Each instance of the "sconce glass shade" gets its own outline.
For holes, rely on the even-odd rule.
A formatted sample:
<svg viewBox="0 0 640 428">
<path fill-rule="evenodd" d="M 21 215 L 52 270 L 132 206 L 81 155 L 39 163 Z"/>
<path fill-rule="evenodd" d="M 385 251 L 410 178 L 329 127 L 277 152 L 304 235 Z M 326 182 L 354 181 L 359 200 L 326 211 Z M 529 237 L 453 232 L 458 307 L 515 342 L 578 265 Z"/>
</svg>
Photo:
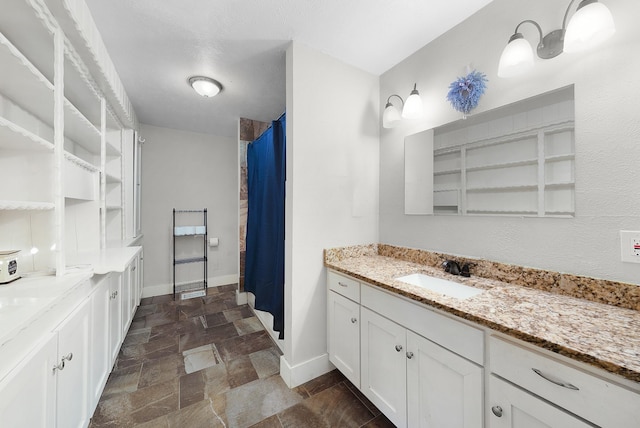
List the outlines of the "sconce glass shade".
<svg viewBox="0 0 640 428">
<path fill-rule="evenodd" d="M 416 88 L 416 84 L 414 84 L 414 87 L 404 105 L 402 113 L 402 117 L 406 119 L 418 119 L 422 117 L 424 113 L 424 110 L 422 100 Z"/>
<path fill-rule="evenodd" d="M 498 70 L 498 77 L 505 78 L 516 76 L 524 73 L 534 66 L 534 54 L 531 44 L 523 37 L 521 33 L 515 33 L 510 39 L 507 45 L 504 49 L 500 58 Z"/>
<path fill-rule="evenodd" d="M 392 128 L 400 122 L 402 118 L 400 113 L 394 105 L 389 102 L 386 103 L 385 109 L 383 113 L 383 128 Z"/>
<path fill-rule="evenodd" d="M 596 46 L 614 34 L 616 30 L 614 21 L 610 11 L 605 5 L 592 0 L 583 0 L 567 25 L 564 41 L 564 52 L 579 52 L 590 48 Z"/>
<path fill-rule="evenodd" d="M 200 95 L 204 97 L 214 97 L 220 92 L 222 88 L 221 84 L 213 79 L 207 77 L 201 76 L 194 76 L 189 79 L 189 83 L 196 92 Z"/>
</svg>

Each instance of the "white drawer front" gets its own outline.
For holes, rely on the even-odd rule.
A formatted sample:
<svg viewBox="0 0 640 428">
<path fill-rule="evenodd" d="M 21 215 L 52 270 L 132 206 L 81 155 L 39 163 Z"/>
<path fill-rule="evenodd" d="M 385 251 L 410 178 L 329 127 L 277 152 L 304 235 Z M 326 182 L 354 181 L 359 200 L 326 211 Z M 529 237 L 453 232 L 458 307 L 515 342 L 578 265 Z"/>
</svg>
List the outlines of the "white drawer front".
<svg viewBox="0 0 640 428">
<path fill-rule="evenodd" d="M 358 303 L 360 302 L 360 283 L 357 281 L 348 277 L 341 275 L 329 270 L 327 273 L 328 288 Z"/>
<path fill-rule="evenodd" d="M 484 332 L 480 330 L 426 308 L 418 303 L 414 303 L 371 286 L 363 284 L 361 290 L 361 304 L 407 328 L 449 350 L 480 365 L 484 365 Z"/>
<path fill-rule="evenodd" d="M 492 336 L 489 344 L 490 366 L 492 372 L 540 396 L 553 403 L 603 427 L 633 427 L 640 426 L 640 395 L 603 379 L 514 343 Z"/>
</svg>

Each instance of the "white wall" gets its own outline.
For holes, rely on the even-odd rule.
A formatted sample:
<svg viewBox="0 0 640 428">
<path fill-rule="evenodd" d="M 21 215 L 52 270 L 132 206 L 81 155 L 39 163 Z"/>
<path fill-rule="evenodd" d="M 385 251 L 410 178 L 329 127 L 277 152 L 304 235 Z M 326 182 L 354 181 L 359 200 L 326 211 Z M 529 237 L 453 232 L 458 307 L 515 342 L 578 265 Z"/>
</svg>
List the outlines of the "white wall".
<svg viewBox="0 0 640 428">
<path fill-rule="evenodd" d="M 330 369 L 327 355 L 326 332 L 326 272 L 323 266 L 323 248 L 377 242 L 378 221 L 379 103 L 378 78 L 311 49 L 294 41 L 287 51 L 287 156 L 285 269 L 285 351 L 280 374 L 290 386 L 298 385 Z"/>
<path fill-rule="evenodd" d="M 640 264 L 620 263 L 619 229 L 640 230 L 640 182 L 637 171 L 640 164 L 640 130 L 637 99 L 640 92 L 639 68 L 640 30 L 636 20 L 640 13 L 640 2 L 633 0 L 603 0 L 613 13 L 618 32 L 602 46 L 589 52 L 562 55 L 552 60 L 537 60 L 534 70 L 526 75 L 511 79 L 497 78 L 497 67 L 500 54 L 517 24 L 524 19 L 535 19 L 546 33 L 559 27 L 568 2 L 512 0 L 496 0 L 473 16 L 381 76 L 380 106 L 392 92 L 405 97 L 416 81 L 426 108 L 426 119 L 412 123 L 404 123 L 394 130 L 381 130 L 380 173 L 380 241 L 388 243 L 545 269 L 640 284 Z M 476 111 L 484 111 L 575 83 L 575 131 L 576 217 L 570 219 L 501 217 L 407 216 L 403 215 L 403 140 L 406 135 L 460 119 L 461 114 L 454 111 L 445 99 L 449 83 L 465 72 L 465 66 L 469 64 L 488 75 L 488 88 Z M 534 47 L 538 37 L 534 26 L 524 25 L 521 30 Z"/>
<path fill-rule="evenodd" d="M 139 134 L 146 140 L 142 148 L 142 179 L 141 210 L 142 231 L 144 235 L 145 267 L 144 296 L 172 293 L 173 284 L 172 271 L 172 209 L 208 209 L 208 237 L 219 237 L 219 247 L 209 247 L 209 287 L 237 282 L 238 272 L 238 212 L 237 141 L 231 138 L 181 131 L 142 124 Z M 191 265 L 198 273 L 201 265 Z"/>
</svg>

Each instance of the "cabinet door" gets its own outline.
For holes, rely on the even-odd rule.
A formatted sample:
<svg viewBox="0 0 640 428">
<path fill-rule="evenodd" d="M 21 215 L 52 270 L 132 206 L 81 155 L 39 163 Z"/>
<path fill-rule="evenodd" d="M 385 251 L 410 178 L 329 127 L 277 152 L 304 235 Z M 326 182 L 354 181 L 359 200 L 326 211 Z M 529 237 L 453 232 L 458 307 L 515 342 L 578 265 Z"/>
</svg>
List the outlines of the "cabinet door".
<svg viewBox="0 0 640 428">
<path fill-rule="evenodd" d="M 131 265 L 129 265 L 121 275 L 122 279 L 122 287 L 121 285 L 122 293 L 121 301 L 122 307 L 122 322 L 121 326 L 122 330 L 122 337 L 125 337 L 131 321 L 132 319 L 132 307 L 131 309 L 133 298 L 131 284 L 132 286 L 131 277 Z"/>
<path fill-rule="evenodd" d="M 514 386 L 507 382 L 492 375 L 490 379 L 488 414 L 489 428 L 586 428 L 591 426 L 556 407 Z"/>
<path fill-rule="evenodd" d="M 132 295 L 133 299 L 132 306 L 132 317 L 135 313 L 135 311 L 140 302 L 141 296 L 141 253 L 139 253 L 134 259 L 131 266 Z"/>
<path fill-rule="evenodd" d="M 110 286 L 109 325 L 109 338 L 110 362 L 109 367 L 111 368 L 115 362 L 119 351 L 122 338 L 122 316 L 121 293 L 121 274 L 115 273 L 110 273 L 108 279 Z"/>
<path fill-rule="evenodd" d="M 408 330 L 407 335 L 407 388 L 408 410 L 408 425 L 412 427 L 435 428 L 443 427 L 458 428 L 483 428 L 483 384 L 482 380 L 483 372 L 481 367 Z"/>
<path fill-rule="evenodd" d="M 57 359 L 57 334 L 51 332 L 45 340 L 41 343 L 11 372 L 0 383 L 0 425 L 15 428 L 30 428 L 49 427 L 53 426 L 55 412 L 56 390 L 56 374 L 53 369 Z"/>
<path fill-rule="evenodd" d="M 330 360 L 356 387 L 360 388 L 360 331 L 359 320 L 360 305 L 330 290 L 328 297 L 329 317 L 329 356 Z"/>
<path fill-rule="evenodd" d="M 84 427 L 88 426 L 90 416 L 89 411 L 90 401 L 89 380 L 90 376 L 89 367 L 90 345 L 90 324 L 91 308 L 90 299 L 87 298 L 57 329 L 58 333 L 58 356 L 60 364 L 64 364 L 63 368 L 57 371 L 56 418 L 58 427 Z"/>
<path fill-rule="evenodd" d="M 97 405 L 107 380 L 111 368 L 110 364 L 109 331 L 110 289 L 109 281 L 107 277 L 103 277 L 100 281 L 91 297 L 91 343 L 90 350 L 91 354 L 90 375 L 90 413 L 93 413 Z"/>
<path fill-rule="evenodd" d="M 361 390 L 398 428 L 407 427 L 406 404 L 406 332 L 405 328 L 363 307 L 361 311 Z"/>
</svg>

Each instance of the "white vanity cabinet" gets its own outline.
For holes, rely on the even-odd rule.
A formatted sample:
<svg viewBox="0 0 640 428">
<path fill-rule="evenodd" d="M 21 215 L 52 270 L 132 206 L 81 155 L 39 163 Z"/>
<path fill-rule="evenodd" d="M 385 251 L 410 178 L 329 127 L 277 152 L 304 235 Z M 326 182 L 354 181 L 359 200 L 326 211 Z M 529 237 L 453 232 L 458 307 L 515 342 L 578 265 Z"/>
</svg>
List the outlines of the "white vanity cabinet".
<svg viewBox="0 0 640 428">
<path fill-rule="evenodd" d="M 89 391 L 90 373 L 90 338 L 91 300 L 87 298 L 57 327 L 58 341 L 58 360 L 53 369 L 57 376 L 56 401 L 56 427 L 80 428 L 88 426 L 91 415 L 90 410 L 91 395 Z"/>
<path fill-rule="evenodd" d="M 361 310 L 362 322 L 361 342 L 362 364 L 362 391 L 397 427 L 443 427 L 482 428 L 483 385 L 483 371 L 481 367 L 402 326 L 362 306 Z M 439 328 L 436 323 L 432 328 Z"/>
<path fill-rule="evenodd" d="M 406 369 L 407 365 L 406 344 L 406 329 L 382 316 L 366 308 L 361 308 L 362 319 L 361 328 L 361 392 L 398 427 L 407 427 L 407 378 Z"/>
<path fill-rule="evenodd" d="M 111 354 L 109 349 L 110 341 L 109 328 L 110 324 L 111 292 L 110 283 L 106 275 L 102 275 L 96 278 L 97 284 L 91 298 L 91 362 L 89 396 L 91 400 L 90 413 L 93 413 L 98 403 L 111 369 Z"/>
<path fill-rule="evenodd" d="M 398 427 L 450 427 L 471 428 L 482 427 L 483 389 L 483 373 L 482 364 L 484 356 L 483 332 L 426 308 L 334 272 L 328 271 L 329 359 L 349 379 Z M 358 384 L 351 378 L 360 379 Z"/>
<path fill-rule="evenodd" d="M 0 420 L 3 426 L 17 428 L 54 427 L 87 427 L 89 422 L 91 397 L 89 393 L 90 365 L 90 328 L 91 306 L 88 297 L 66 318 L 52 332 L 45 335 L 40 342 L 0 384 Z"/>
<path fill-rule="evenodd" d="M 360 283 L 351 279 L 332 272 L 328 272 L 328 345 L 329 359 L 356 387 L 360 387 Z"/>
<path fill-rule="evenodd" d="M 538 398 L 523 391 L 523 394 L 509 396 L 507 401 L 500 401 L 504 387 L 498 380 L 492 380 L 489 391 L 492 409 L 499 405 L 505 413 L 500 418 L 494 411 L 489 420 L 492 427 L 520 426 L 503 420 L 511 421 L 527 409 L 535 409 L 542 405 L 534 402 L 544 400 L 601 427 L 640 427 L 640 394 L 609 381 L 604 378 L 585 371 L 574 364 L 546 355 L 542 352 L 524 346 L 514 341 L 492 336 L 489 341 L 491 368 L 493 374 L 533 394 Z M 563 424 L 563 418 L 556 421 L 545 421 L 546 425 L 539 425 L 561 428 L 574 425 Z"/>
<path fill-rule="evenodd" d="M 123 332 L 122 327 L 123 323 L 122 306 L 122 274 L 114 272 L 108 274 L 108 280 L 110 293 L 109 296 L 110 301 L 109 308 L 109 351 L 110 359 L 109 368 L 112 368 L 117 358 L 122 340 L 123 336 Z"/>
<path fill-rule="evenodd" d="M 58 340 L 57 333 L 48 333 L 43 339 L 22 361 L 11 373 L 0 382 L 0 420 L 3 426 L 10 427 L 17 427 L 39 428 L 52 426 L 55 417 L 56 393 L 56 375 L 52 369 L 58 360 L 57 350 Z"/>
<path fill-rule="evenodd" d="M 548 428 L 552 427 L 565 428 L 587 428 L 592 426 L 545 401 L 493 375 L 489 379 L 490 403 L 489 428 Z"/>
</svg>

